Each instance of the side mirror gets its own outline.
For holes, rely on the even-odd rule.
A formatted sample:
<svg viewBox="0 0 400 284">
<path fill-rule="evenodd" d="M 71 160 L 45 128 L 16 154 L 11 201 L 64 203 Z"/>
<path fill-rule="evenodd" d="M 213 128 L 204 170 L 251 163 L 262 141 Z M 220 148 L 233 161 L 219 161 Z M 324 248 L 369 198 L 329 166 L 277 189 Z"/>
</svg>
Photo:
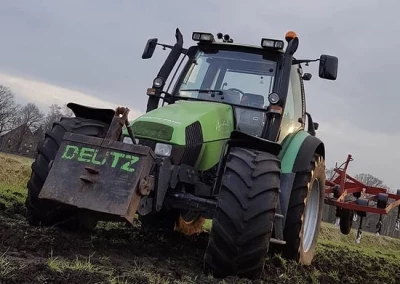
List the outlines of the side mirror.
<svg viewBox="0 0 400 284">
<path fill-rule="evenodd" d="M 158 40 L 157 38 L 153 38 L 148 40 L 143 52 L 142 57 L 142 59 L 148 59 L 152 57 L 154 53 L 156 46 L 158 42 Z"/>
<path fill-rule="evenodd" d="M 337 76 L 338 64 L 338 58 L 334 56 L 326 55 L 321 55 L 320 57 L 319 70 L 319 77 L 324 79 L 331 80 L 336 80 Z"/>
</svg>

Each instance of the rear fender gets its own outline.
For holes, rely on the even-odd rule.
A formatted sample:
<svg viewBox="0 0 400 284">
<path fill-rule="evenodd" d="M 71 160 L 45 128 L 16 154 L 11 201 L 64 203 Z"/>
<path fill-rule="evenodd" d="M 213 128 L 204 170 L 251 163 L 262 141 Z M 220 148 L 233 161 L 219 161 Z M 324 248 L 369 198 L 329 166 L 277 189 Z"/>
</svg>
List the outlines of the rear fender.
<svg viewBox="0 0 400 284">
<path fill-rule="evenodd" d="M 96 108 L 91 107 L 78 104 L 74 103 L 68 103 L 67 106 L 70 110 L 71 109 L 75 116 L 78 117 L 87 119 L 91 119 L 103 122 L 109 124 L 111 124 L 111 122 L 115 114 L 115 110 L 110 109 Z"/>
<path fill-rule="evenodd" d="M 323 142 L 318 138 L 309 134 L 308 132 L 302 130 L 289 137 L 284 143 L 283 150 L 280 155 L 282 160 L 281 170 L 282 168 L 281 177 L 281 191 L 279 196 L 281 212 L 284 216 L 284 223 L 286 219 L 286 215 L 289 204 L 290 197 L 296 173 L 309 170 L 310 163 L 315 153 L 319 154 L 325 158 L 325 147 Z"/>
</svg>

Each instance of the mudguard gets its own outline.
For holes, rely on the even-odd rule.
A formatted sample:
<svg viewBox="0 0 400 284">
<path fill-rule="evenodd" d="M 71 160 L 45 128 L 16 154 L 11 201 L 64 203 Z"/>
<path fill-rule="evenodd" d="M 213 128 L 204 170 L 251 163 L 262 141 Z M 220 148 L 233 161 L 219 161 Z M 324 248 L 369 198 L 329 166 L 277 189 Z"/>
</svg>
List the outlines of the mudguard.
<svg viewBox="0 0 400 284">
<path fill-rule="evenodd" d="M 282 148 L 280 144 L 261 138 L 236 130 L 231 132 L 231 134 L 228 143 L 230 147 L 241 147 L 270 153 L 276 155 L 278 155 Z"/>
<path fill-rule="evenodd" d="M 74 103 L 68 103 L 66 107 L 70 108 L 76 117 L 81 117 L 81 118 L 97 120 L 105 123 L 110 124 L 115 114 L 115 110 L 110 109 L 96 108 L 91 107 L 78 104 Z"/>
<path fill-rule="evenodd" d="M 325 148 L 323 142 L 318 138 L 314 136 L 308 135 L 304 140 L 299 150 L 294 164 L 292 170 L 294 172 L 301 172 L 309 169 L 310 165 L 310 163 L 315 153 L 319 154 L 320 155 L 324 158 L 325 158 Z"/>
<path fill-rule="evenodd" d="M 284 141 L 283 149 L 280 154 L 282 162 L 282 173 L 287 173 L 285 174 L 300 172 L 308 169 L 312 158 L 314 153 L 318 153 L 325 158 L 325 148 L 323 142 L 318 138 L 309 134 L 309 133 L 301 129 L 299 132 L 293 134 Z"/>
<path fill-rule="evenodd" d="M 284 140 L 282 150 L 279 156 L 281 159 L 281 189 L 279 197 L 280 212 L 284 217 L 282 227 L 286 220 L 286 216 L 293 184 L 297 172 L 308 170 L 310 165 L 310 161 L 312 160 L 314 153 L 318 153 L 325 158 L 325 148 L 323 142 L 318 138 L 309 134 L 309 133 L 303 130 L 301 130 L 292 134 Z M 276 232 L 279 236 L 283 238 L 283 233 L 281 230 L 280 232 Z"/>
</svg>

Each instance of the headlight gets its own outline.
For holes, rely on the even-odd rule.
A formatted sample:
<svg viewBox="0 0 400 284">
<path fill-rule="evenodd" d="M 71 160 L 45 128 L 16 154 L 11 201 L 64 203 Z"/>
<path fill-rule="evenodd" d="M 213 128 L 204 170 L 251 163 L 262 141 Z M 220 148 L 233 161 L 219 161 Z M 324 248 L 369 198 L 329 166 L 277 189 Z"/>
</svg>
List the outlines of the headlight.
<svg viewBox="0 0 400 284">
<path fill-rule="evenodd" d="M 129 136 L 125 136 L 123 140 L 123 143 L 132 144 L 133 144 L 132 141 L 132 140 Z M 135 138 L 136 145 L 137 144 L 139 144 L 139 139 Z"/>
<path fill-rule="evenodd" d="M 160 143 L 157 143 L 155 147 L 154 153 L 157 155 L 167 157 L 171 155 L 172 149 L 172 145 Z"/>
</svg>

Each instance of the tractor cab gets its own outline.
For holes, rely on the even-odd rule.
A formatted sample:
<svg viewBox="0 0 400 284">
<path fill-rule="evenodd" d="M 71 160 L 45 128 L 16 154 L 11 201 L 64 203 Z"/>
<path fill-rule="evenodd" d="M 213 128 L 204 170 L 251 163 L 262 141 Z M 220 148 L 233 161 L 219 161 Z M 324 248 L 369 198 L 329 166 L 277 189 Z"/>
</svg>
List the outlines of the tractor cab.
<svg viewBox="0 0 400 284">
<path fill-rule="evenodd" d="M 228 104 L 232 105 L 235 115 L 236 124 L 235 128 L 248 134 L 256 136 L 261 136 L 266 117 L 265 113 L 270 105 L 268 97 L 272 90 L 275 82 L 278 61 L 281 56 L 278 52 L 276 55 L 269 56 L 263 55 L 263 49 L 256 47 L 249 47 L 243 51 L 232 49 L 232 46 L 227 47 L 223 45 L 213 44 L 214 45 L 201 46 L 195 56 L 188 70 L 177 83 L 176 87 L 172 95 L 177 99 L 198 100 L 203 100 Z"/>
<path fill-rule="evenodd" d="M 315 132 L 311 116 L 306 114 L 303 81 L 311 79 L 311 73 L 303 74 L 301 63 L 308 63 L 312 61 L 320 61 L 319 76 L 326 79 L 336 80 L 338 58 L 323 54 L 320 59 L 312 60 L 296 60 L 293 56 L 298 46 L 298 38 L 294 32 L 288 32 L 285 37 L 288 45 L 284 51 L 285 41 L 265 38 L 261 39 L 260 46 L 245 45 L 234 43 L 229 35 L 217 34 L 218 42 L 211 33 L 194 32 L 191 39 L 199 43 L 187 49 L 183 47 L 183 38 L 178 28 L 176 32 L 177 43 L 173 46 L 158 43 L 158 39 L 150 39 L 145 47 L 142 58 L 146 59 L 151 57 L 157 45 L 170 48 L 171 52 L 153 82 L 153 86 L 148 91 L 149 99 L 147 107 L 147 113 L 158 108 L 160 99 L 169 104 L 173 104 L 179 101 L 206 101 L 231 105 L 234 112 L 235 129 L 250 135 L 267 139 L 276 142 L 280 142 L 289 134 L 305 128 L 306 115 L 309 119 L 309 132 Z M 182 54 L 183 56 L 166 90 L 163 89 L 170 74 Z"/>
</svg>

